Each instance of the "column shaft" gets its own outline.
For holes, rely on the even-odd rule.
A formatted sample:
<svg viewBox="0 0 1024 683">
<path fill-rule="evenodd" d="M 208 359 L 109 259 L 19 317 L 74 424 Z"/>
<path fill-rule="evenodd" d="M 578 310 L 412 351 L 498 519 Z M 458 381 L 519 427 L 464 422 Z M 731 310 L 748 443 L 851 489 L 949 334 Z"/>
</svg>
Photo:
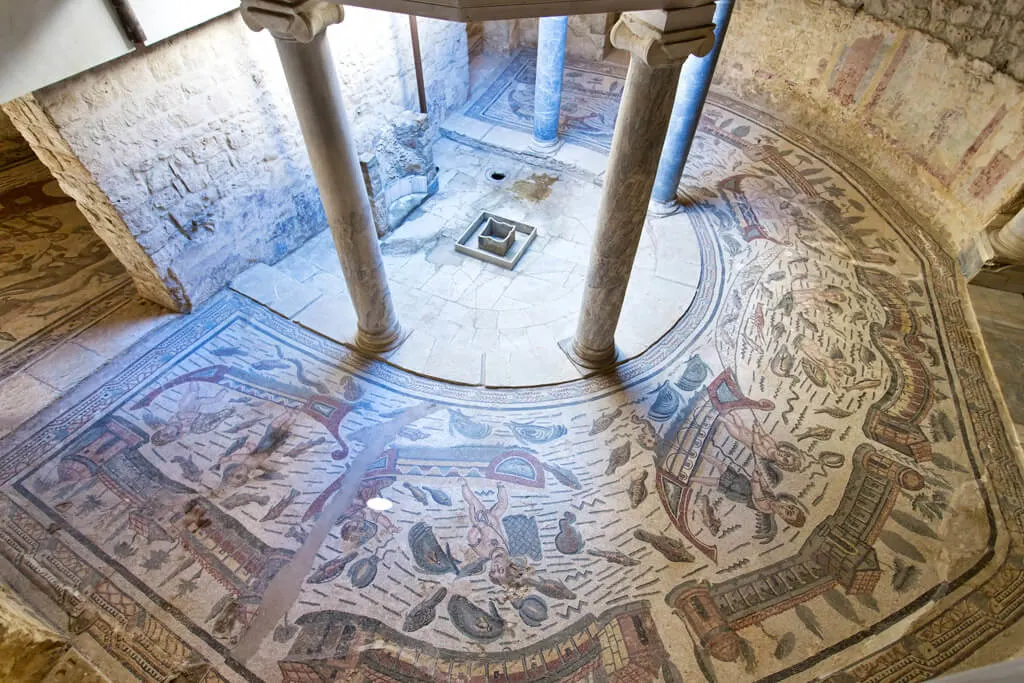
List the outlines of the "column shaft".
<svg viewBox="0 0 1024 683">
<path fill-rule="evenodd" d="M 551 147 L 557 144 L 562 93 L 568 17 L 543 17 L 539 19 L 538 32 L 538 43 L 534 103 L 534 140 L 540 147 Z"/>
<path fill-rule="evenodd" d="M 668 132 L 662 153 L 653 193 L 652 213 L 665 215 L 677 209 L 677 192 L 708 93 L 727 30 L 732 11 L 734 0 L 718 0 L 714 16 L 715 32 L 715 42 L 711 52 L 702 57 L 690 57 L 683 65 Z"/>
<path fill-rule="evenodd" d="M 679 65 L 652 68 L 634 56 L 630 59 L 626 82 L 616 124 L 590 260 L 581 313 L 572 346 L 573 359 L 585 367 L 602 367 L 615 360 L 614 336 L 644 224 L 658 162 L 658 154 L 664 142 L 680 70 Z"/>
<path fill-rule="evenodd" d="M 323 203 L 343 272 L 358 320 L 357 345 L 367 351 L 380 352 L 393 348 L 400 339 L 400 328 L 392 303 L 372 215 L 371 207 L 362 178 L 350 123 L 346 115 L 330 49 L 324 31 L 319 31 L 309 43 L 278 39 L 276 43 Z"/>
<path fill-rule="evenodd" d="M 1024 263 L 1024 208 L 1002 227 L 988 234 L 989 239 L 996 257 L 1003 262 L 1014 263 Z"/>
</svg>

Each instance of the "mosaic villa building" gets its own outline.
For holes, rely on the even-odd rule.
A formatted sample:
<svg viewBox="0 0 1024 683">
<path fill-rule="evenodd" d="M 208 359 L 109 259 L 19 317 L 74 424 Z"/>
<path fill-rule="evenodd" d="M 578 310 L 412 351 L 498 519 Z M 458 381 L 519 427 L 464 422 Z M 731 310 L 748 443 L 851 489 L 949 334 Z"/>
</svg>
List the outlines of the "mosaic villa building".
<svg viewBox="0 0 1024 683">
<path fill-rule="evenodd" d="M 1024 420 L 1024 4 L 1018 0 L 520 0 L 67 0 L 43 0 L 0 8 L 0 674 L 0 681 L 356 682 L 1015 681 L 1024 671 L 1024 463 L 1018 431 Z"/>
</svg>

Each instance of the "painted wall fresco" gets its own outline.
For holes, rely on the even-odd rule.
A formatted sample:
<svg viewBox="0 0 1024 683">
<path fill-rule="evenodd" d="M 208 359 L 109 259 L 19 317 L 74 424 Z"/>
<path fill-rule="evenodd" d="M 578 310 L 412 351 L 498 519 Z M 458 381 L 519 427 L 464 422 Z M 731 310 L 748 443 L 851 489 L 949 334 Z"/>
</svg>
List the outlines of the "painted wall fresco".
<svg viewBox="0 0 1024 683">
<path fill-rule="evenodd" d="M 65 612 L 75 633 L 87 634 L 138 678 L 202 680 L 640 681 L 829 679 L 835 681 L 925 680 L 977 651 L 1024 610 L 1020 517 L 1022 477 L 978 339 L 965 317 L 953 260 L 870 179 L 843 159 L 740 103 L 718 97 L 709 107 L 689 171 L 702 187 L 685 198 L 703 250 L 703 289 L 693 309 L 651 350 L 610 375 L 551 387 L 505 390 L 447 385 L 364 360 L 236 295 L 224 294 L 132 361 L 110 367 L 96 388 L 67 398 L 53 420 L 28 427 L 0 446 L 0 566 L 29 580 Z"/>
</svg>

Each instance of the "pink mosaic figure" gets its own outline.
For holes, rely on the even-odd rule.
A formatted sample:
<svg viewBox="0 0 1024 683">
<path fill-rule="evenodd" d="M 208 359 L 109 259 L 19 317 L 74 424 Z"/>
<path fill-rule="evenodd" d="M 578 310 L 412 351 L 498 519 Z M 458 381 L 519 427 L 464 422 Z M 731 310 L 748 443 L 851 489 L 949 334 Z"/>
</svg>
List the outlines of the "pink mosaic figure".
<svg viewBox="0 0 1024 683">
<path fill-rule="evenodd" d="M 505 583 L 510 563 L 508 543 L 502 528 L 501 520 L 508 508 L 509 500 L 505 487 L 499 483 L 497 487 L 497 501 L 490 507 L 486 506 L 471 489 L 467 481 L 463 479 L 461 490 L 463 498 L 467 505 L 471 524 L 467 534 L 467 541 L 470 548 L 479 558 L 490 558 L 489 575 L 493 583 L 501 585 Z"/>
</svg>

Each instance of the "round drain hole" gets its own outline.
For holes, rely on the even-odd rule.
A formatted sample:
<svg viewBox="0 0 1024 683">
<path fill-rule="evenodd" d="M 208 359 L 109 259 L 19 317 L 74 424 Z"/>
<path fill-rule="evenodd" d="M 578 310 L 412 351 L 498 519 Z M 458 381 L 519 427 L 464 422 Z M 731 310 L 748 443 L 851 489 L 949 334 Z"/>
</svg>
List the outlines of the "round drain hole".
<svg viewBox="0 0 1024 683">
<path fill-rule="evenodd" d="M 489 175 L 491 180 L 495 181 L 500 182 L 506 179 L 506 173 L 501 171 L 491 171 Z"/>
</svg>

